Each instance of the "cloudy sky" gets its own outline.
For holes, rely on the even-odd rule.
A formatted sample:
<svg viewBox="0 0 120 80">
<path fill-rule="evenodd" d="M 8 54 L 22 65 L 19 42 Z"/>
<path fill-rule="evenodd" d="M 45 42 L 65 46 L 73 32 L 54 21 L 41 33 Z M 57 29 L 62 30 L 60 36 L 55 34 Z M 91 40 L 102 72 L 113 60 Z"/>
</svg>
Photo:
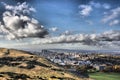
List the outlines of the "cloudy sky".
<svg viewBox="0 0 120 80">
<path fill-rule="evenodd" d="M 120 48 L 120 0 L 0 0 L 0 47 L 18 48 L 27 49 L 48 49 L 50 48 L 55 49 L 53 48 L 60 49 L 74 49 L 95 50 L 119 50 Z"/>
</svg>

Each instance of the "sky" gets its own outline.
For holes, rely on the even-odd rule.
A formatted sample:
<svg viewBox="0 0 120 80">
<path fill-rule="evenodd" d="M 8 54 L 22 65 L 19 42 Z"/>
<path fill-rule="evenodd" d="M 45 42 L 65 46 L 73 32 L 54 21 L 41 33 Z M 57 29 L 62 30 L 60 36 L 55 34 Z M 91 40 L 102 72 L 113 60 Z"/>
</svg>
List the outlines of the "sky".
<svg viewBox="0 0 120 80">
<path fill-rule="evenodd" d="M 75 49 L 94 50 L 119 50 L 120 48 L 120 0 L 0 0 L 0 47 L 16 48 L 27 49 L 59 49 Z"/>
</svg>

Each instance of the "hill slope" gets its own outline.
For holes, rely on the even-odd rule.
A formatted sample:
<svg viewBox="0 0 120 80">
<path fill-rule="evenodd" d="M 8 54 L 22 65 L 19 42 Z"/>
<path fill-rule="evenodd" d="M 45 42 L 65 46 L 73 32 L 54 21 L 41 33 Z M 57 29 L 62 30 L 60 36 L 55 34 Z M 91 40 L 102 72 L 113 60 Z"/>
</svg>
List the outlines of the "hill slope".
<svg viewBox="0 0 120 80">
<path fill-rule="evenodd" d="M 10 49 L 0 48 L 0 80 L 12 80 L 10 79 L 15 80 L 19 80 L 17 79 L 22 80 L 83 80 L 75 76 L 70 73 L 64 71 L 63 69 L 56 66 L 52 63 L 46 59 L 42 57 L 34 55 L 30 53 L 23 51 L 16 50 Z"/>
</svg>

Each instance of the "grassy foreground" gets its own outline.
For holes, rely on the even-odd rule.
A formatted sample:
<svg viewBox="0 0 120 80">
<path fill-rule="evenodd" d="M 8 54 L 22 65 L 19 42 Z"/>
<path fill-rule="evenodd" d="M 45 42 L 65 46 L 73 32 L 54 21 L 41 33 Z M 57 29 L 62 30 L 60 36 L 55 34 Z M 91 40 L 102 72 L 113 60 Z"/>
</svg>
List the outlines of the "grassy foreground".
<svg viewBox="0 0 120 80">
<path fill-rule="evenodd" d="M 38 56 L 35 55 L 28 52 L 16 50 L 10 49 L 10 50 L 2 48 L 0 50 L 0 80 L 83 80 L 83 79 L 76 76 L 68 72 L 64 71 L 65 70 L 52 63 L 46 59 L 42 57 Z M 87 80 L 89 79 L 84 79 Z"/>
<path fill-rule="evenodd" d="M 96 80 L 119 80 L 120 78 L 120 73 L 105 73 L 101 72 L 97 72 L 95 73 L 91 73 L 89 74 L 90 78 L 92 78 Z"/>
</svg>

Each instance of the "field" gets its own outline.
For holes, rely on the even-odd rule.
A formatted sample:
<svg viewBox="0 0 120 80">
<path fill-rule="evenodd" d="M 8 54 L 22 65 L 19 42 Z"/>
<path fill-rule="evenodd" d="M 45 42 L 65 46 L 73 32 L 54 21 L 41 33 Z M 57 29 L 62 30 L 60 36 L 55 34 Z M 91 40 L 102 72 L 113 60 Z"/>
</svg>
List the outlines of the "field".
<svg viewBox="0 0 120 80">
<path fill-rule="evenodd" d="M 105 73 L 101 72 L 97 72 L 95 73 L 91 73 L 89 74 L 90 78 L 97 80 L 120 80 L 120 73 Z"/>
</svg>

